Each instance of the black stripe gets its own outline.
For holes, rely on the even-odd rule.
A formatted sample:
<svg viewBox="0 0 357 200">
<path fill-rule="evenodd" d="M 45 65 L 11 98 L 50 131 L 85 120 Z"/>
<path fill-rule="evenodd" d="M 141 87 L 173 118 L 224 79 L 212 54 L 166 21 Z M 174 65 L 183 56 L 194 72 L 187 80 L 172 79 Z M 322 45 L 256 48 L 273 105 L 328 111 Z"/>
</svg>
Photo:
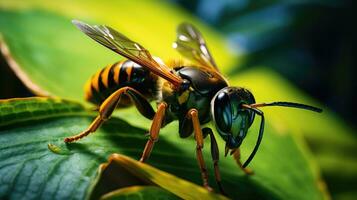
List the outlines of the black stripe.
<svg viewBox="0 0 357 200">
<path fill-rule="evenodd" d="M 107 68 L 103 68 L 100 73 L 98 79 L 99 91 L 98 91 L 102 99 L 103 102 L 107 97 L 109 97 L 110 96 L 112 92 L 115 92 L 111 89 L 114 89 L 109 87 L 107 88 L 104 84 L 102 79 L 102 75 L 104 71 Z"/>
<path fill-rule="evenodd" d="M 103 68 L 100 72 L 98 78 L 99 93 L 100 92 L 102 92 L 106 90 L 106 86 L 104 84 L 102 79 L 102 75 L 104 71 L 105 68 Z"/>
<path fill-rule="evenodd" d="M 126 70 L 128 67 L 132 67 L 133 62 L 129 60 L 125 61 L 120 67 L 119 82 L 120 87 L 126 86 L 128 83 L 128 73 L 127 75 Z"/>
<path fill-rule="evenodd" d="M 90 91 L 92 95 L 92 97 L 91 101 L 96 104 L 100 104 L 103 100 L 101 94 L 97 91 L 96 90 L 93 86 L 92 82 L 91 84 Z"/>
<path fill-rule="evenodd" d="M 110 69 L 108 75 L 108 86 L 109 88 L 113 88 L 115 86 L 114 73 L 115 66 L 119 63 L 117 62 L 118 63 L 114 63 L 111 67 L 110 65 Z"/>
<path fill-rule="evenodd" d="M 102 82 L 101 75 L 103 71 L 104 67 L 100 72 L 98 76 L 99 77 L 94 76 L 92 79 L 91 88 L 93 96 L 95 101 L 99 101 L 99 103 L 100 103 L 105 100 L 106 96 L 103 93 L 103 92 L 105 89 L 105 87 Z M 94 78 L 97 78 L 98 88 L 98 91 L 94 88 L 93 83 L 94 85 Z"/>
</svg>

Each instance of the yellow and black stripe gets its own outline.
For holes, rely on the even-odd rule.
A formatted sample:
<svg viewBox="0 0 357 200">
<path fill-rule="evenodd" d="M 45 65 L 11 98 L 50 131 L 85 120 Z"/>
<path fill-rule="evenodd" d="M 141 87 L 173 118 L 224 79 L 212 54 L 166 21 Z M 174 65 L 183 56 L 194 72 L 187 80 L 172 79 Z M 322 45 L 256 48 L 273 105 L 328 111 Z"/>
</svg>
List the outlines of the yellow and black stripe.
<svg viewBox="0 0 357 200">
<path fill-rule="evenodd" d="M 88 101 L 98 105 L 100 104 L 115 91 L 123 87 L 128 86 L 133 88 L 140 92 L 150 100 L 151 100 L 156 96 L 156 92 L 157 82 L 158 77 L 145 68 L 129 60 L 121 61 L 107 66 L 100 70 L 95 74 L 92 77 L 86 84 L 85 89 L 85 99 Z M 124 98 L 120 105 L 125 106 L 130 105 L 129 100 L 130 99 Z"/>
</svg>

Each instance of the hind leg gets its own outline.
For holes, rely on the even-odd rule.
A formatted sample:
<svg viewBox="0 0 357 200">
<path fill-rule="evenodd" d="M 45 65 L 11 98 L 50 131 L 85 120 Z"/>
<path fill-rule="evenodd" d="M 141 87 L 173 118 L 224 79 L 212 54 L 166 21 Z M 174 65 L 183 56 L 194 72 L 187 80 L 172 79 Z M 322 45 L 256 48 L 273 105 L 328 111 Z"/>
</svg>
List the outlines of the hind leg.
<svg viewBox="0 0 357 200">
<path fill-rule="evenodd" d="M 64 142 L 68 143 L 76 141 L 84 137 L 97 130 L 103 122 L 110 118 L 110 117 L 117 106 L 120 100 L 123 95 L 127 95 L 135 105 L 139 112 L 144 116 L 149 119 L 153 119 L 155 112 L 149 103 L 143 95 L 136 90 L 130 87 L 124 87 L 119 89 L 109 96 L 101 105 L 99 109 L 99 114 L 94 120 L 88 128 L 82 132 L 78 134 L 64 139 Z"/>
</svg>

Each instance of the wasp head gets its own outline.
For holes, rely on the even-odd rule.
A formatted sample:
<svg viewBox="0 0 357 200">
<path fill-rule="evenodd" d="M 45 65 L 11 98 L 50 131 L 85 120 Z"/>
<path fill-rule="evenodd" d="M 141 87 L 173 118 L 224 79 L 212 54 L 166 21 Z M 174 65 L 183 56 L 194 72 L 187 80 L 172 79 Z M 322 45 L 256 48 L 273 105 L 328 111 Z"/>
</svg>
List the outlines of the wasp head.
<svg viewBox="0 0 357 200">
<path fill-rule="evenodd" d="M 258 149 L 262 139 L 264 130 L 265 122 L 264 113 L 257 107 L 274 106 L 278 106 L 289 107 L 308 110 L 320 113 L 322 109 L 316 107 L 298 103 L 280 101 L 268 103 L 260 103 L 256 104 L 254 97 L 248 90 L 238 87 L 225 87 L 217 92 L 211 102 L 211 116 L 217 130 L 220 135 L 226 142 L 226 155 L 231 148 L 231 154 L 240 146 L 254 120 L 255 114 L 259 115 L 261 119 L 260 127 L 257 142 L 252 152 L 247 160 L 242 166 L 244 169 L 254 157 Z"/>
<path fill-rule="evenodd" d="M 230 149 L 234 149 L 238 148 L 241 144 L 246 135 L 249 128 L 253 122 L 255 114 L 252 110 L 242 109 L 242 104 L 251 104 L 255 103 L 255 99 L 251 92 L 243 88 L 237 87 L 225 87 L 216 93 L 214 97 L 211 102 L 211 113 L 214 124 L 220 136 L 224 139 L 226 143 L 226 147 Z"/>
</svg>

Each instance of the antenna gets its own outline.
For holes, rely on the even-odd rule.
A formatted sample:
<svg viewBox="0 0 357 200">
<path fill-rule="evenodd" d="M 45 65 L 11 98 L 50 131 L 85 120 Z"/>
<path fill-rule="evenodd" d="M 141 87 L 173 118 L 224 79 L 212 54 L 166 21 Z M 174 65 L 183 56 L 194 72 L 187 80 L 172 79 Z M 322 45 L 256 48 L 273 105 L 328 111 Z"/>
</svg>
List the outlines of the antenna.
<svg viewBox="0 0 357 200">
<path fill-rule="evenodd" d="M 320 113 L 322 112 L 322 109 L 316 107 L 303 104 L 290 102 L 273 102 L 271 103 L 264 103 L 250 104 L 249 106 L 253 108 L 263 107 L 268 106 L 278 106 L 289 107 L 303 109 L 312 111 Z"/>
</svg>

